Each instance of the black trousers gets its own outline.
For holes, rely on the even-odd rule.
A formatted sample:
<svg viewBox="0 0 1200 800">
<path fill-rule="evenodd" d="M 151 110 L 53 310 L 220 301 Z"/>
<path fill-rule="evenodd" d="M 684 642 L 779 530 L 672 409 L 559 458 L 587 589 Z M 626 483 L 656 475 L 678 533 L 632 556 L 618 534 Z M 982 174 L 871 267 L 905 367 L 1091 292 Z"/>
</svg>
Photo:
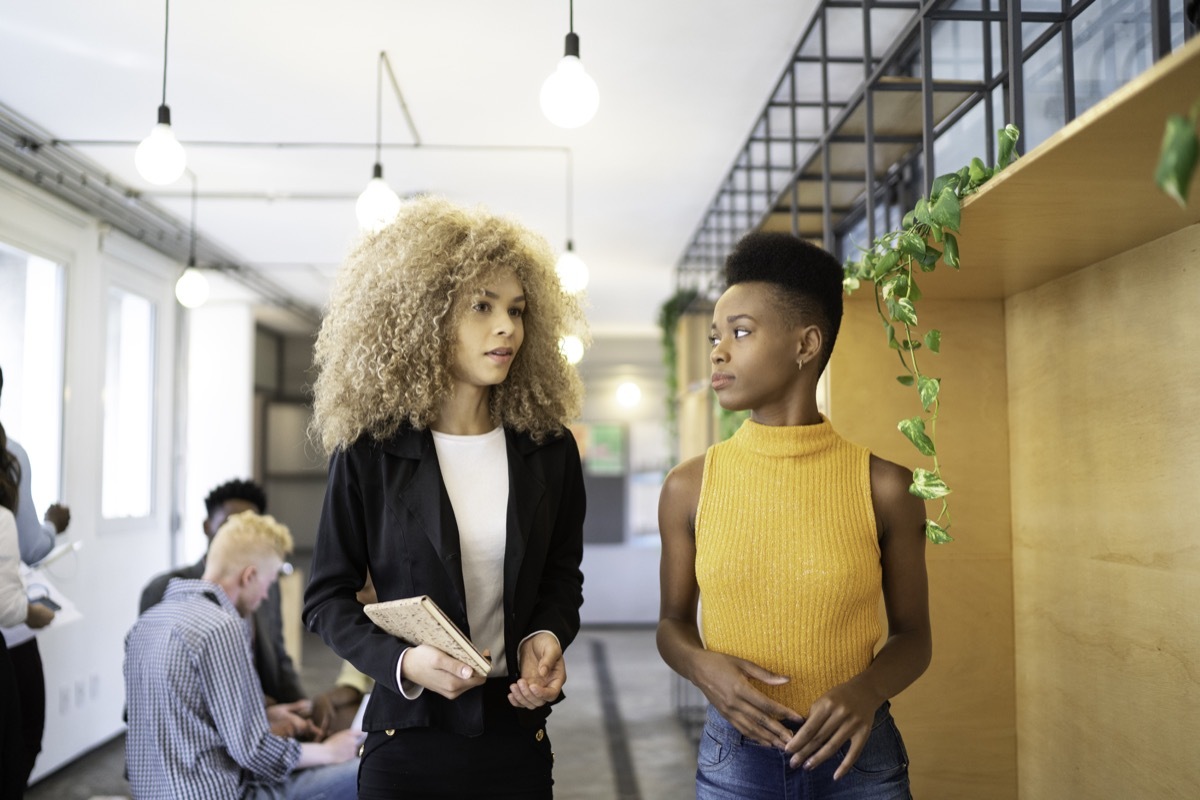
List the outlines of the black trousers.
<svg viewBox="0 0 1200 800">
<path fill-rule="evenodd" d="M 26 783 L 41 749 L 45 720 L 45 688 L 42 662 L 35 638 L 8 650 L 11 661 L 20 698 L 21 722 L 24 759 L 22 785 Z"/>
<path fill-rule="evenodd" d="M 0 798 L 7 800 L 21 800 L 26 785 L 28 774 L 21 723 L 21 706 L 12 661 L 2 636 L 0 636 Z"/>
<path fill-rule="evenodd" d="M 545 727 L 531 728 L 521 726 L 506 698 L 510 678 L 490 679 L 485 686 L 484 733 L 473 738 L 431 728 L 397 729 L 390 736 L 384 731 L 370 731 L 364 745 L 359 770 L 359 800 L 426 800 L 434 798 L 502 798 L 514 800 L 551 800 L 553 753 Z"/>
</svg>

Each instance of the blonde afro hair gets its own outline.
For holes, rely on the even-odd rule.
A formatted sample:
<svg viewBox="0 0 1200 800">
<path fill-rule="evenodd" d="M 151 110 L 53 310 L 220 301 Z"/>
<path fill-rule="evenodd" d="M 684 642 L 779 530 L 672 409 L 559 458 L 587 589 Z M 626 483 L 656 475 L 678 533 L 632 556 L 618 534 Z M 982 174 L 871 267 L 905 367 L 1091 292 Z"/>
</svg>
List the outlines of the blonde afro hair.
<svg viewBox="0 0 1200 800">
<path fill-rule="evenodd" d="M 222 576 L 233 575 L 246 566 L 264 563 L 273 556 L 282 562 L 293 549 L 293 541 L 288 528 L 269 515 L 261 515 L 249 509 L 229 516 L 214 536 L 207 555 L 207 568 Z"/>
<path fill-rule="evenodd" d="M 385 440 L 405 424 L 421 430 L 433 421 L 442 401 L 452 389 L 450 366 L 453 357 L 457 326 L 466 305 L 455 302 L 499 270 L 511 269 L 525 292 L 524 340 L 505 381 L 491 389 L 490 404 L 493 417 L 499 423 L 541 439 L 561 429 L 579 414 L 582 392 L 581 380 L 559 351 L 559 338 L 586 331 L 579 303 L 562 290 L 554 269 L 555 257 L 545 240 L 517 223 L 479 209 L 464 209 L 441 198 L 426 196 L 406 203 L 394 221 L 379 232 L 365 236 L 342 265 L 316 342 L 313 433 L 327 453 L 347 447 L 363 435 Z"/>
</svg>

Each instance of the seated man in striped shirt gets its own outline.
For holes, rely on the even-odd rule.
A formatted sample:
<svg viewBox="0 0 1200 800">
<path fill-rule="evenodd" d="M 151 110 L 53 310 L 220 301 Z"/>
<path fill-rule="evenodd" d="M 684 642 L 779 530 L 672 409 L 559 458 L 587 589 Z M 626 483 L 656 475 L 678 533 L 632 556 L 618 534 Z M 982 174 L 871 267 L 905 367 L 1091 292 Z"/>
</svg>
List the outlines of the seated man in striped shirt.
<svg viewBox="0 0 1200 800">
<path fill-rule="evenodd" d="M 357 797 L 357 750 L 362 734 L 347 729 L 317 744 L 272 735 L 262 701 L 262 688 L 254 668 L 246 619 L 267 595 L 293 542 L 287 529 L 271 517 L 245 511 L 230 517 L 213 538 L 201 580 L 172 579 L 163 601 L 143 614 L 128 633 L 124 668 L 128 714 L 126 764 L 133 797 L 213 800 L 322 798 L 332 800 Z"/>
</svg>

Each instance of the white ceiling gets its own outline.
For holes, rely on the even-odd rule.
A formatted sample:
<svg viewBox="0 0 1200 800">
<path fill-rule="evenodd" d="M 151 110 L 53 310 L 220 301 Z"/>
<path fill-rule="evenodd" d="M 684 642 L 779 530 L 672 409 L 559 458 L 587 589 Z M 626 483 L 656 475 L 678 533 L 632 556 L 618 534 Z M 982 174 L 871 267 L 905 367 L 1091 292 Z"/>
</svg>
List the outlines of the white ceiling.
<svg viewBox="0 0 1200 800">
<path fill-rule="evenodd" d="M 386 50 L 424 144 L 533 145 L 571 149 L 574 160 L 574 243 L 590 267 L 589 312 L 595 336 L 651 331 L 661 302 L 672 293 L 675 264 L 785 64 L 812 11 L 813 0 L 579 0 L 574 7 L 582 60 L 600 87 L 601 106 L 593 122 L 573 132 L 555 128 L 539 113 L 538 90 L 561 56 L 568 25 L 568 0 L 173 0 L 171 10 L 167 99 L 181 141 L 374 143 L 377 54 Z M 138 141 L 151 129 L 162 89 L 163 0 L 0 0 L 0 100 L 59 139 Z M 191 146 L 187 154 L 199 186 L 198 229 L 206 236 L 315 307 L 323 304 L 328 281 L 356 235 L 353 201 L 368 179 L 375 154 L 368 148 L 263 149 Z M 385 149 L 385 179 L 401 194 L 428 190 L 520 218 L 560 249 L 566 241 L 566 157 L 557 150 L 529 153 Z M 186 220 L 190 212 L 188 180 L 161 189 L 145 183 L 134 170 L 132 145 L 79 146 L 78 151 Z M 384 85 L 383 141 L 412 142 L 398 104 Z M 326 195 L 335 199 L 287 199 L 287 194 Z M 228 194 L 253 194 L 254 199 L 219 199 Z"/>
<path fill-rule="evenodd" d="M 398 193 L 429 191 L 519 217 L 560 248 L 566 241 L 566 158 L 558 148 L 570 148 L 575 164 L 574 244 L 593 272 L 588 294 L 594 333 L 647 331 L 673 287 L 673 268 L 811 15 L 812 0 L 579 0 L 574 8 L 583 61 L 600 87 L 600 111 L 589 125 L 571 132 L 555 127 L 540 114 L 537 91 L 560 57 L 568 24 L 568 0 L 176 0 L 171 4 L 167 99 L 181 141 L 374 143 L 377 55 L 386 51 L 425 145 L 543 145 L 547 152 L 475 152 L 397 149 L 384 151 L 384 176 Z M 153 125 L 162 89 L 163 1 L 159 0 L 0 0 L 0 100 L 59 139 L 138 142 Z M 256 149 L 190 146 L 187 158 L 199 184 L 199 232 L 315 307 L 323 302 L 328 280 L 355 236 L 354 199 L 371 176 L 372 148 Z M 186 219 L 190 210 L 188 179 L 158 189 L 134 173 L 132 144 L 77 147 L 119 179 Z M 413 143 L 399 106 L 385 85 L 383 139 L 390 143 Z M 332 196 L 337 199 L 287 199 L 287 193 Z M 219 199 L 230 194 L 250 194 L 255 199 Z"/>
</svg>

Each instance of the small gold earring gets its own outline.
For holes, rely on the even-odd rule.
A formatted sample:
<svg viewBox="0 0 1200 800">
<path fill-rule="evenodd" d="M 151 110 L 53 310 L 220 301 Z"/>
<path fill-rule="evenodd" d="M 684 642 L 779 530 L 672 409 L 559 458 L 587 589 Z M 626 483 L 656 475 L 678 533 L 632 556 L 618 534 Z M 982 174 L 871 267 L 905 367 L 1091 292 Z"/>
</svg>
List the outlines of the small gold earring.
<svg viewBox="0 0 1200 800">
<path fill-rule="evenodd" d="M 798 364 L 798 371 L 802 372 L 804 364 L 803 360 L 801 359 Z"/>
</svg>

